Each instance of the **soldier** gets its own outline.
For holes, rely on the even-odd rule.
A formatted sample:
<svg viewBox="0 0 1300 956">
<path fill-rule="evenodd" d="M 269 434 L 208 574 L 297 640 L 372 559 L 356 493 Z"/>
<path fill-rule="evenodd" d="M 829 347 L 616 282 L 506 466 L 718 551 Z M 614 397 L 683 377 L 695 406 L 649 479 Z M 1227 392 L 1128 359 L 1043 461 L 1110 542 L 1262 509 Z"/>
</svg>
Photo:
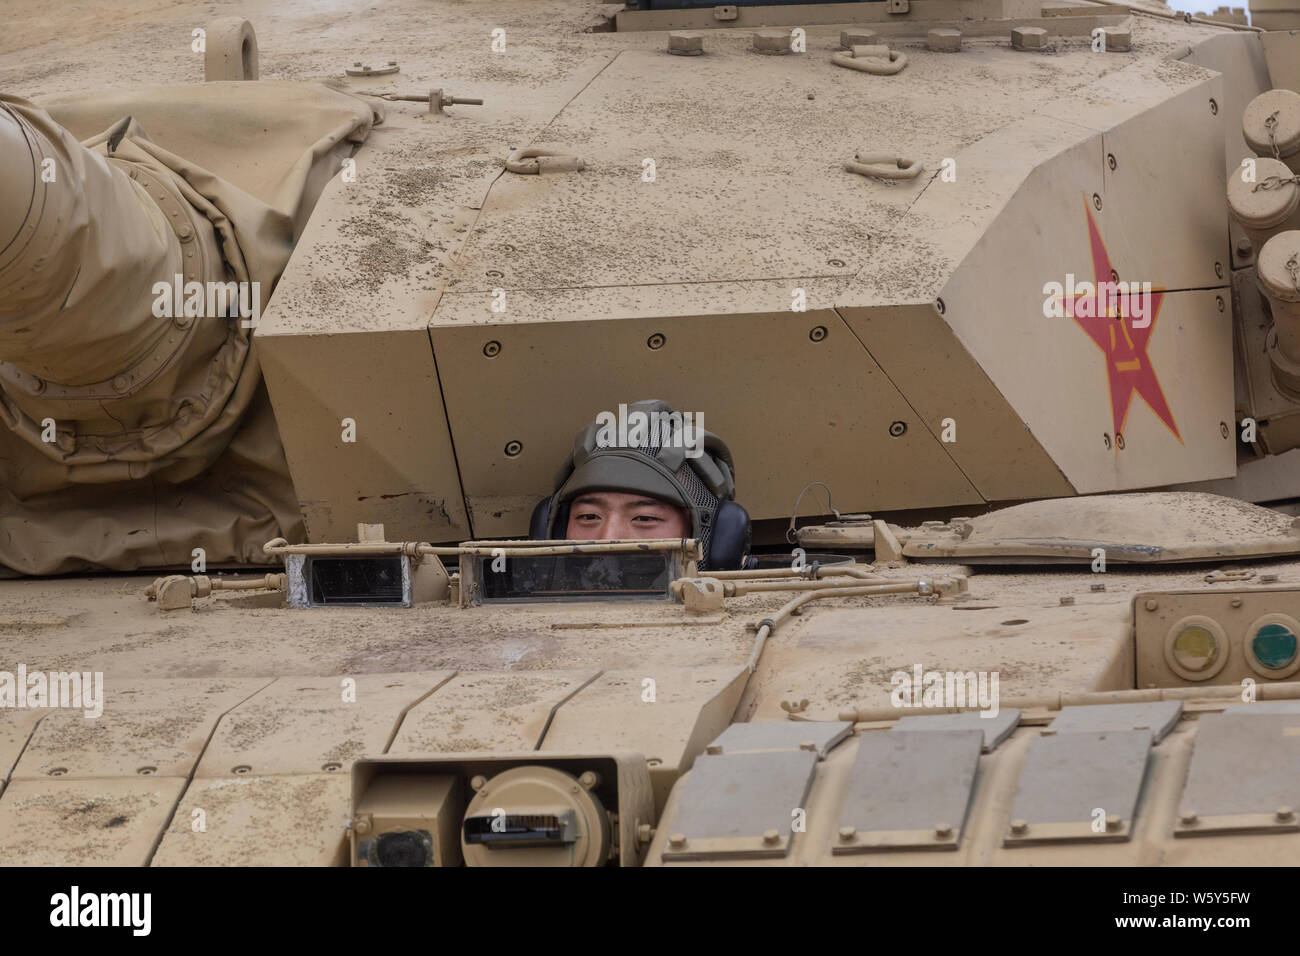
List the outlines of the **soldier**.
<svg viewBox="0 0 1300 956">
<path fill-rule="evenodd" d="M 734 465 L 727 445 L 699 425 L 702 416 L 676 412 L 665 401 L 651 400 L 620 406 L 617 414 L 605 412 L 575 436 L 574 449 L 557 476 L 554 494 L 540 502 L 533 513 L 530 529 L 531 538 L 576 540 L 641 538 L 692 537 L 700 541 L 703 554 L 701 569 L 734 569 L 743 567 L 750 543 L 750 519 L 744 508 L 735 501 Z"/>
</svg>

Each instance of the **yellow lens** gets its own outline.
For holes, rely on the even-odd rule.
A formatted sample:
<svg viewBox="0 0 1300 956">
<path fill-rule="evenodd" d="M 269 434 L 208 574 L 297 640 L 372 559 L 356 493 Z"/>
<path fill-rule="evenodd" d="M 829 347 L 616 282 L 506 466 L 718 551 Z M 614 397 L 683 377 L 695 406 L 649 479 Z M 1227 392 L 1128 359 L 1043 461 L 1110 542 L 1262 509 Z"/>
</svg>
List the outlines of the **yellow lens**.
<svg viewBox="0 0 1300 956">
<path fill-rule="evenodd" d="M 1220 651 L 1219 643 L 1213 633 L 1201 626 L 1192 625 L 1183 629 L 1178 635 L 1173 644 L 1173 656 L 1180 666 L 1192 671 L 1200 671 L 1209 668 L 1217 661 Z"/>
</svg>

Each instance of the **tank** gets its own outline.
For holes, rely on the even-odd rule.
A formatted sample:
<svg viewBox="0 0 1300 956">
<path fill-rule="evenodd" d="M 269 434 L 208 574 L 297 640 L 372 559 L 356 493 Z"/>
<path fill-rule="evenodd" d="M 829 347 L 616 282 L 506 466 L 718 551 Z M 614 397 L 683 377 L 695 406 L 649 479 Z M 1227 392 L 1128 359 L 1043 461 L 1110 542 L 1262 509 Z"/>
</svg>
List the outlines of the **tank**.
<svg viewBox="0 0 1300 956">
<path fill-rule="evenodd" d="M 180 8 L 72 25 L 23 3 L 0 73 L 0 445 L 0 858 L 25 865 L 766 866 L 1280 865 L 1300 854 L 1300 271 L 1300 40 L 1276 2 L 1256 28 L 1235 8 L 1186 17 L 1161 4 L 1042 0 L 884 0 L 821 4 L 432 0 L 419 10 L 373 6 L 336 29 L 324 11 L 250 0 L 231 18 Z M 563 486 L 576 431 L 653 396 L 725 440 L 750 547 L 722 563 L 722 522 L 671 538 L 562 539 L 542 508 Z"/>
</svg>

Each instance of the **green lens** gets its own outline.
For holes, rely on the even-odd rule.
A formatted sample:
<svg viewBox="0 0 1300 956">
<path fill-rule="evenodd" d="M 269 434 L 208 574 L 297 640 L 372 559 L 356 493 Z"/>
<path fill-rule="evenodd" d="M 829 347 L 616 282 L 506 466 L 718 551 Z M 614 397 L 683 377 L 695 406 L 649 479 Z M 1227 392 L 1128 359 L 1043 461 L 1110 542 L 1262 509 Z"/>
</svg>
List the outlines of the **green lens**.
<svg viewBox="0 0 1300 956">
<path fill-rule="evenodd" d="M 1216 662 L 1220 652 L 1219 643 L 1215 635 L 1203 626 L 1193 625 L 1185 628 L 1179 633 L 1173 644 L 1173 655 L 1178 664 L 1190 671 L 1200 671 L 1209 668 Z"/>
<path fill-rule="evenodd" d="M 1280 624 L 1268 624 L 1259 628 L 1252 640 L 1252 650 L 1259 663 L 1268 669 L 1281 669 L 1293 662 L 1297 654 L 1297 637 L 1290 629 Z"/>
</svg>

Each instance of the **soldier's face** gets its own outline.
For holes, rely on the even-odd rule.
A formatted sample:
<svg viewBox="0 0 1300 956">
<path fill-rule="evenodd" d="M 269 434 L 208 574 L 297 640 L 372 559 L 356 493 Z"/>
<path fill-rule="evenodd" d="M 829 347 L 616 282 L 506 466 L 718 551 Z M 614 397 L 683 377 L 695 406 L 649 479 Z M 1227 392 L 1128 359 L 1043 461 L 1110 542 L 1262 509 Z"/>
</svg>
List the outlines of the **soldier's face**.
<svg viewBox="0 0 1300 956">
<path fill-rule="evenodd" d="M 684 510 L 660 500 L 643 495 L 618 492 L 596 492 L 581 495 L 571 501 L 568 523 L 565 537 L 569 540 L 651 538 L 685 538 L 690 536 L 690 521 Z"/>
</svg>

